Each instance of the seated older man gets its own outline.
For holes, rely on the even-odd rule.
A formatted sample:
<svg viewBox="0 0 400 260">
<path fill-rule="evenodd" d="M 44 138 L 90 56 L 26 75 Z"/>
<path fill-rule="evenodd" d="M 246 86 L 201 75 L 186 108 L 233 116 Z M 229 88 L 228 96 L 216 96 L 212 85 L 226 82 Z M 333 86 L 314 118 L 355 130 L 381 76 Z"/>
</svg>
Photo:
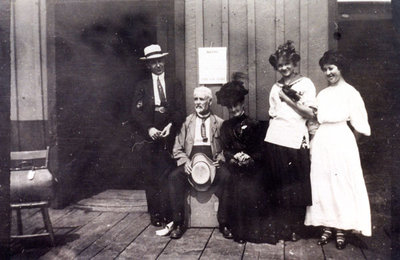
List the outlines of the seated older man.
<svg viewBox="0 0 400 260">
<path fill-rule="evenodd" d="M 168 182 L 174 225 L 170 237 L 174 239 L 180 239 L 186 230 L 184 219 L 184 205 L 186 190 L 190 187 L 188 179 L 192 172 L 191 159 L 195 154 L 200 153 L 205 154 L 213 161 L 212 165 L 216 167 L 216 174 L 215 179 L 212 185 L 216 188 L 216 195 L 219 199 L 218 216 L 219 228 L 224 237 L 230 239 L 232 235 L 229 229 L 228 220 L 228 182 L 230 177 L 230 173 L 223 165 L 224 159 L 219 138 L 220 130 L 223 120 L 217 116 L 213 114 L 210 108 L 212 101 L 212 93 L 210 89 L 206 87 L 197 87 L 194 91 L 194 97 L 195 113 L 188 116 L 175 140 L 173 151 L 173 156 L 177 163 L 177 168 L 169 174 Z"/>
</svg>

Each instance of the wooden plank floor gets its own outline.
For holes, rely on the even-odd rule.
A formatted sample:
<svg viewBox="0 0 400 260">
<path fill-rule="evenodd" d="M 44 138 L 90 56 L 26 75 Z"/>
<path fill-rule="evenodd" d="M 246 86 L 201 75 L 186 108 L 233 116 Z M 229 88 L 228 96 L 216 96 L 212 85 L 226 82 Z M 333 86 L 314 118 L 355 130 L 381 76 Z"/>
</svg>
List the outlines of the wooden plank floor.
<svg viewBox="0 0 400 260">
<path fill-rule="evenodd" d="M 143 211 L 143 196 L 136 191 L 117 191 L 110 190 L 92 197 L 93 201 L 87 199 L 69 207 L 61 210 L 50 209 L 50 214 L 56 238 L 56 246 L 51 248 L 45 239 L 38 239 L 33 241 L 13 243 L 14 254 L 11 259 L 390 259 L 390 240 L 387 235 L 381 233 L 368 239 L 360 238 L 341 251 L 337 250 L 333 242 L 321 247 L 316 244 L 317 238 L 303 239 L 297 242 L 285 242 L 281 241 L 275 245 L 250 243 L 238 244 L 231 240 L 224 239 L 218 229 L 210 228 L 190 228 L 180 240 L 172 240 L 168 237 L 160 237 L 155 235 L 156 228 L 151 226 L 148 214 Z M 36 210 L 28 210 L 23 213 L 24 232 L 38 233 L 43 231 L 41 216 L 40 212 Z M 131 211 L 125 211 L 120 208 L 127 204 Z M 12 229 L 15 233 L 15 216 L 13 216 Z M 141 207 L 132 206 L 136 200 Z M 128 205 L 129 200 L 132 200 L 132 205 Z M 87 205 L 93 206 L 91 211 Z M 137 211 L 132 211 L 135 207 Z M 96 200 L 99 204 L 95 205 Z"/>
</svg>

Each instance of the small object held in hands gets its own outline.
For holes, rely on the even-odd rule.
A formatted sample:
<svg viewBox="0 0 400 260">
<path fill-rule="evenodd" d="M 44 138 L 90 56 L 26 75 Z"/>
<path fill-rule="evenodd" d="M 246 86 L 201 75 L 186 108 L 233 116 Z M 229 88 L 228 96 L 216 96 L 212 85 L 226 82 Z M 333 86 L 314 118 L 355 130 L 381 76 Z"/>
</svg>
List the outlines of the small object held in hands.
<svg viewBox="0 0 400 260">
<path fill-rule="evenodd" d="M 298 92 L 290 88 L 292 87 L 288 86 L 286 86 L 286 85 L 282 87 L 282 91 L 292 100 L 295 102 L 299 101 L 300 99 Z"/>
</svg>

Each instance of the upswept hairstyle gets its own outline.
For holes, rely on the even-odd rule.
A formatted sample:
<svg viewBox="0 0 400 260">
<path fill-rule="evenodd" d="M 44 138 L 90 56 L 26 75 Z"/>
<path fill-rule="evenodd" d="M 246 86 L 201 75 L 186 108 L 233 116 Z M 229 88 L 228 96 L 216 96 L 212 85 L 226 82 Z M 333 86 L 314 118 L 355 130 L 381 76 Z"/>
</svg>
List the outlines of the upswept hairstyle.
<svg viewBox="0 0 400 260">
<path fill-rule="evenodd" d="M 291 61 L 296 67 L 297 64 L 300 60 L 300 55 L 296 52 L 294 44 L 294 42 L 290 40 L 287 41 L 287 42 L 279 46 L 275 53 L 270 56 L 269 61 L 270 63 L 274 68 L 276 71 L 279 58 L 284 58 Z"/>
<path fill-rule="evenodd" d="M 216 92 L 217 102 L 217 104 L 228 107 L 234 105 L 238 102 L 243 102 L 245 97 L 248 93 L 248 90 L 244 87 L 244 83 L 243 81 L 248 79 L 246 74 L 245 74 L 241 72 L 234 72 L 232 75 L 232 81 L 229 82 L 223 85 L 220 90 Z"/>
<path fill-rule="evenodd" d="M 324 66 L 324 65 L 331 64 L 337 66 L 341 73 L 345 73 L 348 71 L 349 67 L 349 65 L 345 57 L 339 52 L 335 50 L 327 50 L 329 51 L 325 52 L 319 61 L 319 64 L 322 71 Z"/>
</svg>

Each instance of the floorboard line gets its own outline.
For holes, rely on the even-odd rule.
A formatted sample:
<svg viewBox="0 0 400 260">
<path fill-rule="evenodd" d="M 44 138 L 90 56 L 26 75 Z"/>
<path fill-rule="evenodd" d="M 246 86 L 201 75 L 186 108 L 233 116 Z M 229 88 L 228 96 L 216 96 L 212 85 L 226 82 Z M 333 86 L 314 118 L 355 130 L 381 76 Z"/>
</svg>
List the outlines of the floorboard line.
<svg viewBox="0 0 400 260">
<path fill-rule="evenodd" d="M 91 257 L 91 259 L 92 259 L 102 252 L 106 247 L 107 249 L 107 246 L 106 246 L 101 249 L 101 250 Z M 122 220 L 117 223 L 117 224 L 126 218 L 130 213 L 127 213 L 125 217 L 121 219 Z M 140 217 L 144 215 L 144 213 L 142 213 L 138 215 L 135 219 Z M 116 259 L 118 256 L 118 255 L 126 249 L 126 247 L 117 255 Z M 130 244 L 129 242 L 128 246 Z M 104 233 L 103 236 L 105 235 Z M 122 233 L 122 230 L 121 231 Z"/>
<path fill-rule="evenodd" d="M 365 260 L 369 260 L 368 259 L 365 253 L 364 254 L 364 250 L 360 247 L 358 248 L 360 249 L 363 256 L 364 256 Z"/>
<path fill-rule="evenodd" d="M 244 245 L 241 257 L 242 260 L 244 257 L 244 256 L 246 249 L 247 243 L 247 241 Z"/>
<path fill-rule="evenodd" d="M 283 244 L 283 252 L 284 260 L 286 260 L 287 259 L 286 254 L 286 241 L 284 241 Z M 278 242 L 279 244 L 279 241 Z"/>
<path fill-rule="evenodd" d="M 214 228 L 209 237 L 206 243 L 205 244 L 205 245 L 198 259 L 200 259 L 204 252 L 212 236 L 215 231 L 216 228 Z"/>
<path fill-rule="evenodd" d="M 156 259 L 159 259 L 160 256 L 169 244 L 170 243 L 172 239 L 170 239 L 165 245 L 164 247 L 158 255 L 157 255 Z"/>
<path fill-rule="evenodd" d="M 91 243 L 86 247 L 80 251 L 77 255 L 78 256 L 89 247 L 102 237 L 109 231 L 124 219 L 128 216 L 129 213 L 126 213 L 124 217 L 123 217 L 118 221 L 111 227 L 102 234 L 101 236 Z M 103 250 L 104 248 L 103 246 L 103 249 L 99 251 L 99 252 Z"/>
<path fill-rule="evenodd" d="M 323 249 L 322 250 L 324 258 L 324 260 L 328 259 L 326 257 L 326 255 L 324 249 L 324 247 L 323 246 L 319 246 Z"/>
<path fill-rule="evenodd" d="M 143 228 L 141 232 L 139 232 L 137 236 L 130 241 L 130 243 L 128 243 L 126 247 L 120 252 L 119 253 L 114 259 L 117 259 L 121 253 L 125 251 L 128 246 L 129 248 L 129 245 L 135 241 L 144 231 L 145 230 L 149 227 L 151 223 L 148 224 L 148 225 Z"/>
</svg>

